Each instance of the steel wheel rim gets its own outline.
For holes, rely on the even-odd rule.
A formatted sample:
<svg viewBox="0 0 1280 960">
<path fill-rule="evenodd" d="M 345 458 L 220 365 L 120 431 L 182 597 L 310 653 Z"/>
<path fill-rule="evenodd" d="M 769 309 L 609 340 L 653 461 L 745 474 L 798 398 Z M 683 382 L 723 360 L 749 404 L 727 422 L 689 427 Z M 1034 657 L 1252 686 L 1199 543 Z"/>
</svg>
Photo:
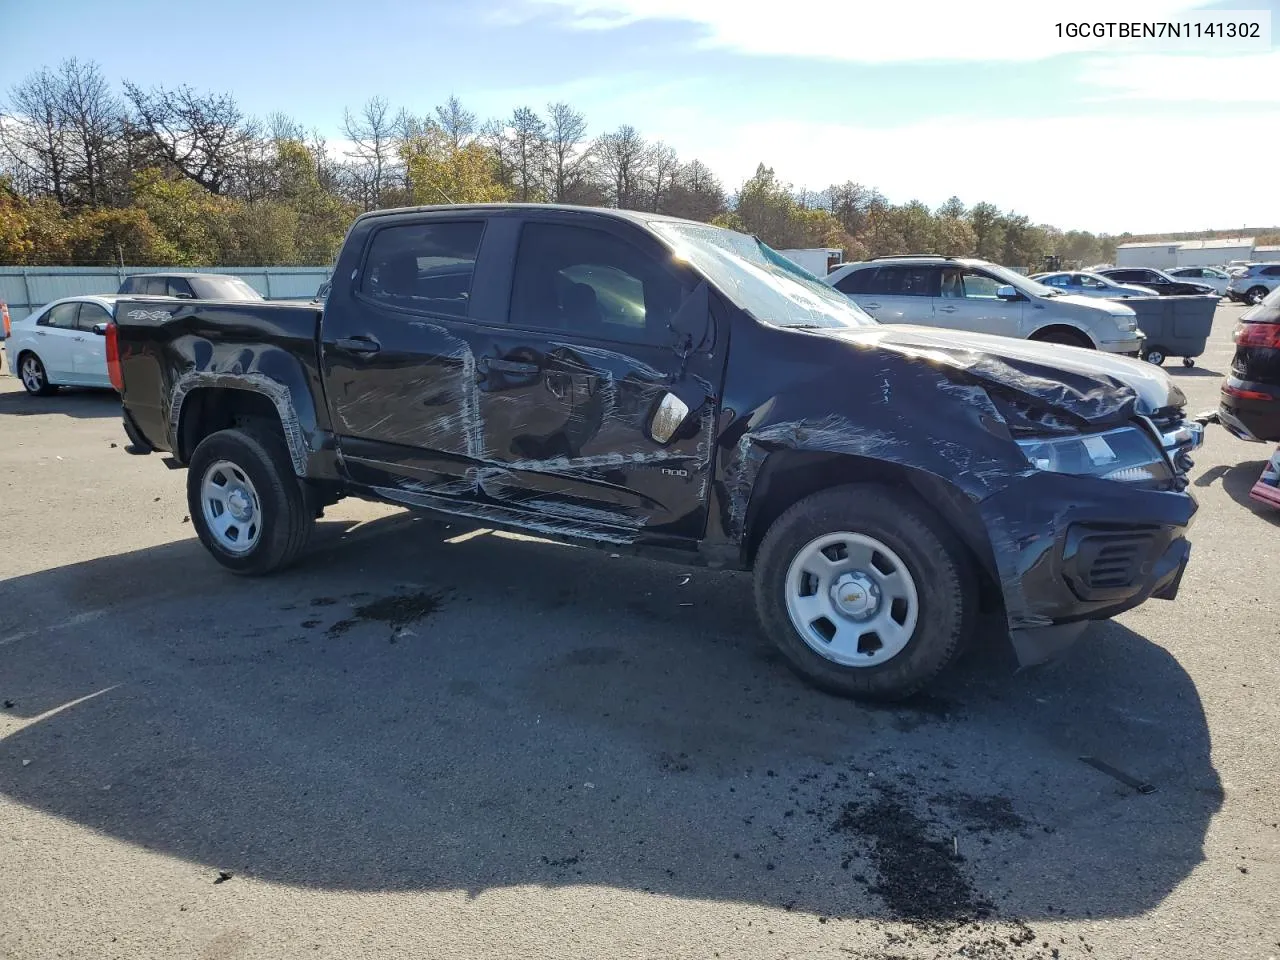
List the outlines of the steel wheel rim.
<svg viewBox="0 0 1280 960">
<path fill-rule="evenodd" d="M 819 655 L 843 666 L 861 668 L 882 665 L 901 653 L 910 641 L 918 622 L 920 602 L 913 576 L 902 558 L 878 539 L 853 532 L 835 532 L 814 539 L 799 550 L 788 567 L 784 590 L 789 620 L 806 644 Z"/>
<path fill-rule="evenodd" d="M 249 553 L 256 545 L 261 536 L 262 522 L 261 504 L 255 487 L 244 470 L 230 461 L 218 460 L 207 468 L 202 479 L 200 497 L 203 516 L 209 534 L 222 550 L 235 555 Z"/>
<path fill-rule="evenodd" d="M 43 374 L 38 360 L 29 356 L 23 360 L 21 371 L 21 378 L 25 387 L 31 392 L 35 392 L 41 389 L 43 385 Z"/>
</svg>

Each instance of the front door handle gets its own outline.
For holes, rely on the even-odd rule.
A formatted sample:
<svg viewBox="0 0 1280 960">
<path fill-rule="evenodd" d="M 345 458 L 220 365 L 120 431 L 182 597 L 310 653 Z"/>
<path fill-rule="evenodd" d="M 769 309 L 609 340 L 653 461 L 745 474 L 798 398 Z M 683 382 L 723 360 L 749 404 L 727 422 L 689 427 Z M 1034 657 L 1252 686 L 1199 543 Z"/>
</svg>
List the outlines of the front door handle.
<svg viewBox="0 0 1280 960">
<path fill-rule="evenodd" d="M 504 360 L 486 357 L 481 359 L 481 364 L 485 371 L 501 372 L 521 376 L 535 376 L 539 371 L 538 365 L 525 362 Z"/>
<path fill-rule="evenodd" d="M 371 337 L 363 336 L 357 336 L 348 338 L 341 338 L 335 341 L 335 345 L 340 349 L 353 353 L 362 354 L 374 354 L 380 350 L 380 344 Z"/>
<path fill-rule="evenodd" d="M 46 336 L 47 332 L 43 330 L 37 330 L 35 335 L 42 336 Z"/>
<path fill-rule="evenodd" d="M 73 338 L 74 342 L 84 342 L 85 338 L 83 337 L 78 336 Z"/>
<path fill-rule="evenodd" d="M 872 303 L 870 302 L 863 305 L 865 309 L 879 309 L 882 305 L 878 303 Z"/>
<path fill-rule="evenodd" d="M 940 307 L 939 310 L 946 313 L 952 313 L 956 312 L 958 308 L 954 306 L 947 306 L 943 307 Z"/>
</svg>

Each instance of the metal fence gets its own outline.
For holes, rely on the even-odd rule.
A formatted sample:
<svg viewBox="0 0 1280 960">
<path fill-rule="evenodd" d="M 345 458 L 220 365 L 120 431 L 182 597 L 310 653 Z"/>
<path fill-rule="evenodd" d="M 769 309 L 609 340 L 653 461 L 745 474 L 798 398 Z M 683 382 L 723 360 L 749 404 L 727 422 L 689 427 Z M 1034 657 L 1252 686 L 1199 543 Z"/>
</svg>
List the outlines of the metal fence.
<svg viewBox="0 0 1280 960">
<path fill-rule="evenodd" d="M 0 267 L 0 301 L 7 302 L 12 320 L 22 318 L 50 301 L 69 296 L 115 293 L 126 275 L 163 272 L 197 272 L 226 274 L 242 278 L 267 299 L 304 299 L 312 297 L 329 275 L 328 267 L 136 267 Z"/>
</svg>

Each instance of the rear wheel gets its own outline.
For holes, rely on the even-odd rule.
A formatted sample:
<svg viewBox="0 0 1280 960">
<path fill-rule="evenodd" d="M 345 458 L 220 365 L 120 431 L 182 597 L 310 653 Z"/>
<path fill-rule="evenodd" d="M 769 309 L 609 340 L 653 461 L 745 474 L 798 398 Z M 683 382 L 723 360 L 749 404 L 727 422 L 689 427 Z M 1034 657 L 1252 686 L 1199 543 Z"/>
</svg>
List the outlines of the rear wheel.
<svg viewBox="0 0 1280 960">
<path fill-rule="evenodd" d="M 196 448 L 189 463 L 187 490 L 190 515 L 200 540 L 219 563 L 238 574 L 260 575 L 285 567 L 295 559 L 305 545 L 313 525 L 315 510 L 309 506 L 302 486 L 293 471 L 283 437 L 267 428 L 254 428 L 221 430 L 205 438 Z"/>
<path fill-rule="evenodd" d="M 47 373 L 40 359 L 33 353 L 28 352 L 21 355 L 19 359 L 19 375 L 24 387 L 29 394 L 36 396 L 46 396 L 57 392 L 58 386 L 49 382 Z"/>
<path fill-rule="evenodd" d="M 771 526 L 760 547 L 755 568 L 755 600 L 761 623 L 796 672 L 812 683 L 837 694 L 875 700 L 900 699 L 919 691 L 950 663 L 970 629 L 977 609 L 977 584 L 959 543 L 944 524 L 911 498 L 878 486 L 842 486 L 812 495 L 791 507 Z"/>
<path fill-rule="evenodd" d="M 1268 294 L 1268 290 L 1264 287 L 1260 286 L 1256 286 L 1247 291 L 1245 297 L 1247 303 L 1254 305 L 1262 302 Z"/>
<path fill-rule="evenodd" d="M 1165 350 L 1162 346 L 1156 345 L 1144 349 L 1142 355 L 1142 359 L 1157 366 L 1162 366 L 1167 358 Z"/>
</svg>

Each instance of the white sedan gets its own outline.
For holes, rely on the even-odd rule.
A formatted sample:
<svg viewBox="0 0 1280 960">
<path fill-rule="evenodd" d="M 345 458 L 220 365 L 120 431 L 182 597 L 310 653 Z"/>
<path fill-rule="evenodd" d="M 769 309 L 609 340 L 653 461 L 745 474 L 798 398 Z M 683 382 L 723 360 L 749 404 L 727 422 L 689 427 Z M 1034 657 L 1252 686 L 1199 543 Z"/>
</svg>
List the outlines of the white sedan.
<svg viewBox="0 0 1280 960">
<path fill-rule="evenodd" d="M 20 379 L 28 393 L 35 395 L 49 395 L 62 386 L 77 386 L 111 388 L 106 361 L 105 327 L 112 319 L 116 301 L 121 298 L 114 295 L 70 297 L 54 301 L 23 319 L 11 321 L 11 333 L 5 344 L 11 373 Z"/>
</svg>

